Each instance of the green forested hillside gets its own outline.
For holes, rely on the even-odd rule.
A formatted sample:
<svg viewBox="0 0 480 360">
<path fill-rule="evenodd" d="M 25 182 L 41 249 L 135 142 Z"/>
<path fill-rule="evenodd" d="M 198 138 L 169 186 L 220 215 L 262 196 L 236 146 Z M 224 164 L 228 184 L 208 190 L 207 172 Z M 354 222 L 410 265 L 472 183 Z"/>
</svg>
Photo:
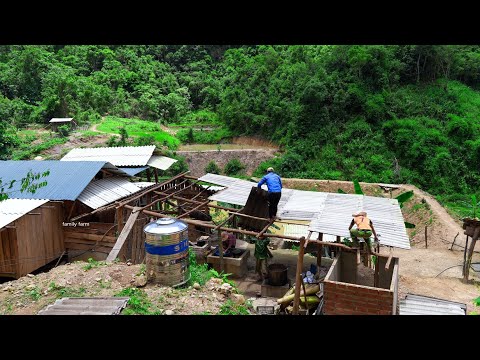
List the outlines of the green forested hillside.
<svg viewBox="0 0 480 360">
<path fill-rule="evenodd" d="M 328 179 L 413 183 L 434 194 L 452 200 L 478 192 L 480 181 L 480 46 L 187 46 L 0 46 L 0 156 L 7 159 L 18 141 L 15 130 L 31 123 L 45 124 L 52 117 L 74 116 L 79 122 L 94 122 L 107 115 L 123 118 L 136 118 L 169 124 L 193 123 L 198 122 L 223 124 L 223 135 L 257 135 L 278 143 L 286 150 L 283 156 L 261 166 L 259 173 L 268 165 L 274 165 L 283 176 Z M 179 139 L 188 137 L 184 130 Z"/>
</svg>

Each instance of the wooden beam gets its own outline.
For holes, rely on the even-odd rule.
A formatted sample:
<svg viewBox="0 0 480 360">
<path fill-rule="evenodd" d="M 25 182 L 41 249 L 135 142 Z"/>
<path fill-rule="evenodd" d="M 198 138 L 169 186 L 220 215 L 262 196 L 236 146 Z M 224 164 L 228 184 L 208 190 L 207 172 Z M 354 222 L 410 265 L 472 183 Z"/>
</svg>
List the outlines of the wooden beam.
<svg viewBox="0 0 480 360">
<path fill-rule="evenodd" d="M 69 214 L 67 218 L 68 221 L 71 218 L 72 214 L 77 202 L 77 201 L 76 199 L 73 203 L 69 212 Z"/>
<path fill-rule="evenodd" d="M 390 266 L 391 261 L 393 257 L 393 253 L 392 248 L 390 248 L 390 252 L 385 266 L 385 270 L 388 270 Z"/>
<path fill-rule="evenodd" d="M 177 217 L 177 219 L 183 218 L 184 217 L 188 215 L 194 211 L 199 209 L 199 208 L 203 207 L 209 203 L 210 201 L 211 200 L 207 200 L 207 201 L 201 204 Z"/>
<path fill-rule="evenodd" d="M 117 232 L 119 235 L 122 231 L 123 227 L 123 211 L 124 207 L 122 206 L 123 207 L 119 207 L 116 212 L 117 222 Z"/>
<path fill-rule="evenodd" d="M 425 226 L 425 248 L 428 248 L 427 237 L 427 226 Z"/>
<path fill-rule="evenodd" d="M 147 181 L 150 182 L 151 182 L 151 175 L 150 168 L 148 168 L 146 169 Z"/>
<path fill-rule="evenodd" d="M 221 237 L 221 230 L 219 229 L 217 233 L 218 239 L 218 247 L 220 262 L 220 272 L 223 272 L 223 243 Z"/>
<path fill-rule="evenodd" d="M 476 242 L 480 234 L 480 226 L 477 226 L 475 229 L 470 246 L 468 250 L 468 252 L 465 266 L 463 267 L 465 268 L 464 273 L 464 281 L 468 282 L 470 267 L 472 257 Z"/>
<path fill-rule="evenodd" d="M 304 246 L 305 249 L 308 245 L 310 239 L 312 235 L 312 231 L 309 231 L 309 232 L 306 239 Z"/>
<path fill-rule="evenodd" d="M 259 234 L 255 236 L 258 238 L 260 238 L 268 229 L 274 222 L 275 220 L 273 219 L 271 220 L 270 220 L 268 224 L 262 229 L 260 233 L 257 233 Z"/>
<path fill-rule="evenodd" d="M 107 257 L 106 261 L 111 262 L 115 260 L 116 259 L 124 244 L 140 213 L 140 211 L 132 211 L 127 221 L 114 246 Z"/>
<path fill-rule="evenodd" d="M 298 313 L 300 298 L 301 283 L 302 283 L 301 273 L 303 268 L 304 248 L 305 241 L 305 237 L 301 237 L 300 239 L 300 243 L 299 252 L 297 260 L 296 277 L 295 287 L 295 291 L 293 307 L 293 312 L 291 312 L 295 315 L 298 315 Z"/>
<path fill-rule="evenodd" d="M 116 203 L 117 207 L 128 204 L 132 201 L 136 200 L 140 198 L 148 193 L 153 192 L 159 188 L 177 180 L 178 179 L 184 177 L 189 171 L 182 173 L 163 182 L 155 185 L 136 195 L 130 198 L 125 199 L 122 203 Z"/>
<path fill-rule="evenodd" d="M 319 244 L 317 254 L 317 264 L 318 270 L 317 270 L 318 272 L 321 266 L 322 256 L 323 249 L 323 245 Z M 323 233 L 319 233 L 317 240 L 322 241 L 323 239 Z"/>
<path fill-rule="evenodd" d="M 158 172 L 157 168 L 154 168 L 154 171 L 155 183 L 159 184 L 158 183 Z"/>
<path fill-rule="evenodd" d="M 186 188 L 183 188 L 172 193 L 168 194 L 162 198 L 159 198 L 155 200 L 149 204 L 142 207 L 142 209 L 146 209 L 151 207 L 157 203 L 168 199 L 169 198 L 183 191 Z M 179 186 L 187 182 L 189 180 L 184 180 L 184 181 L 177 185 L 174 186 Z M 194 184 L 190 185 L 191 186 Z"/>
</svg>

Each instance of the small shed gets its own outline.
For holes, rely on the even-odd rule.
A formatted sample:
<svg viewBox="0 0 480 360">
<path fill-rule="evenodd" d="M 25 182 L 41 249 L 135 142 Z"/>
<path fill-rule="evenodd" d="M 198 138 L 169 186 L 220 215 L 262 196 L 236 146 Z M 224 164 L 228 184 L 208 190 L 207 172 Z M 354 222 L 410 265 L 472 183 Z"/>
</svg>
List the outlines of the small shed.
<svg viewBox="0 0 480 360">
<path fill-rule="evenodd" d="M 70 125 L 72 129 L 73 128 L 77 126 L 77 125 L 73 118 L 52 118 L 49 122 L 51 126 L 52 130 L 57 131 L 59 126 L 66 125 Z"/>
<path fill-rule="evenodd" d="M 63 211 L 61 203 L 38 199 L 8 199 L 0 203 L 0 276 L 18 278 L 25 275 L 54 260 L 60 256 L 64 250 L 63 234 L 61 228 Z"/>
</svg>

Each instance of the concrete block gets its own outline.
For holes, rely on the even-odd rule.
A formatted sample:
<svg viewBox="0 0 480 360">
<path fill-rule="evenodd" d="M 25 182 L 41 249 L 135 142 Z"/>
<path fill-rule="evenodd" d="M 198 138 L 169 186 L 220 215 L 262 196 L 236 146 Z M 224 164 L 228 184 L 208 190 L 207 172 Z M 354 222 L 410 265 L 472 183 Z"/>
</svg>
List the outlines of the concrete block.
<svg viewBox="0 0 480 360">
<path fill-rule="evenodd" d="M 248 270 L 247 267 L 247 261 L 250 254 L 249 250 L 242 250 L 241 256 L 237 258 L 227 257 L 223 257 L 224 273 L 231 273 L 233 277 L 239 278 L 245 276 Z M 216 271 L 220 272 L 220 257 L 209 254 L 207 257 L 207 263 L 211 264 Z"/>
</svg>

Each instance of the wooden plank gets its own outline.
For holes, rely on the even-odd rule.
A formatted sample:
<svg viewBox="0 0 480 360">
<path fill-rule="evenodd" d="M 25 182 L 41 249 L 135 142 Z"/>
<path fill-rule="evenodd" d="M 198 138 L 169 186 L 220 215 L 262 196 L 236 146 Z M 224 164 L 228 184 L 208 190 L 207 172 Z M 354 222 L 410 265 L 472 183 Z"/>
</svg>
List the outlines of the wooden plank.
<svg viewBox="0 0 480 360">
<path fill-rule="evenodd" d="M 112 249 L 112 247 L 100 246 L 95 246 L 95 244 L 87 244 L 73 243 L 69 243 L 68 245 L 68 249 L 71 250 L 88 250 L 102 253 L 107 254 L 111 253 Z"/>
<path fill-rule="evenodd" d="M 91 234 L 87 233 L 75 232 L 64 232 L 64 234 L 65 238 L 78 239 L 83 239 L 88 240 L 99 241 L 115 243 L 117 239 L 116 237 L 112 236 L 107 236 Z"/>
<path fill-rule="evenodd" d="M 300 300 L 300 293 L 302 281 L 301 274 L 303 268 L 304 248 L 305 241 L 305 237 L 301 237 L 300 240 L 299 253 L 298 253 L 296 273 L 295 292 L 293 308 L 293 312 L 291 312 L 295 315 L 298 315 L 299 304 Z"/>
<path fill-rule="evenodd" d="M 117 240 L 112 250 L 108 256 L 106 260 L 110 262 L 114 261 L 121 250 L 134 224 L 140 213 L 140 208 L 137 207 L 133 210 Z"/>
<path fill-rule="evenodd" d="M 114 244 L 114 243 L 111 242 L 95 241 L 88 240 L 78 239 L 67 238 L 69 237 L 65 238 L 65 245 L 67 249 L 71 248 L 71 244 L 84 244 L 92 246 L 92 247 L 96 245 L 101 246 L 113 248 Z"/>
</svg>

